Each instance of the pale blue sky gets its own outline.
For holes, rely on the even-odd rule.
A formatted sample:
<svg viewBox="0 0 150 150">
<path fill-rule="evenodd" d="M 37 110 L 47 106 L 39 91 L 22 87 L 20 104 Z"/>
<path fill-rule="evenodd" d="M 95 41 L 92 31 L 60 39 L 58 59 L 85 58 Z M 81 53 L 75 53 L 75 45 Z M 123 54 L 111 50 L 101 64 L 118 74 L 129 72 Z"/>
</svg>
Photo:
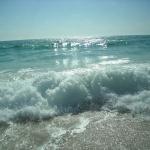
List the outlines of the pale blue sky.
<svg viewBox="0 0 150 150">
<path fill-rule="evenodd" d="M 0 0 L 0 40 L 26 39 L 39 38 L 72 37 L 97 36 L 119 35 L 140 34 L 150 34 L 150 0 Z"/>
</svg>

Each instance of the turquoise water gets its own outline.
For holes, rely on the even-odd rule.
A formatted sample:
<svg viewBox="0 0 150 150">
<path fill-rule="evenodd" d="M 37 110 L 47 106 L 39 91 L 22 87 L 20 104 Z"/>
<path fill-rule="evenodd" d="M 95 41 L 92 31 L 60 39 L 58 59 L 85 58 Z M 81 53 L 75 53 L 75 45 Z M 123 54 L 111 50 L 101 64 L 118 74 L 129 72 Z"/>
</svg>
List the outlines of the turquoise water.
<svg viewBox="0 0 150 150">
<path fill-rule="evenodd" d="M 37 40 L 30 40 L 14 41 L 10 41 L 0 42 L 0 70 L 6 70 L 4 69 L 12 70 L 16 70 L 28 68 L 38 69 L 45 68 L 56 70 L 70 69 L 75 68 L 88 66 L 90 64 L 96 64 L 102 62 L 104 58 L 109 57 L 108 60 L 112 60 L 123 59 L 127 58 L 133 63 L 144 63 L 149 62 L 150 46 L 150 36 L 122 36 L 118 37 L 110 37 L 98 38 L 76 39 L 69 39 Z"/>
<path fill-rule="evenodd" d="M 148 118 L 150 114 L 150 36 L 116 36 L 114 37 L 88 38 L 76 39 L 45 39 L 33 40 L 11 41 L 6 41 L 0 42 L 0 121 L 9 121 L 40 120 L 49 118 L 56 115 L 60 115 L 64 113 L 75 113 L 92 110 L 113 110 L 121 113 L 128 112 L 137 115 L 141 115 Z"/>
</svg>

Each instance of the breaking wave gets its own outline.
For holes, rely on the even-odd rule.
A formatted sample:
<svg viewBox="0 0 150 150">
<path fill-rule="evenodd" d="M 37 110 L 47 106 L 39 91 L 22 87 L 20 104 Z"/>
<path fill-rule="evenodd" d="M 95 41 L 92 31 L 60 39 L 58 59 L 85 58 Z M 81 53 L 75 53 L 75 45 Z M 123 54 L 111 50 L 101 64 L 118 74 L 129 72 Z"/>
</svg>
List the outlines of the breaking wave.
<svg viewBox="0 0 150 150">
<path fill-rule="evenodd" d="M 50 118 L 57 115 L 61 115 L 65 113 L 76 113 L 88 110 L 99 110 L 104 109 L 115 110 L 121 113 L 125 113 L 129 112 L 135 114 L 150 115 L 150 68 L 147 66 L 141 66 L 137 68 L 136 65 L 128 66 L 129 65 L 106 66 L 99 66 L 93 66 L 88 68 L 76 69 L 68 71 L 57 72 L 51 71 L 44 72 L 37 70 L 21 70 L 16 73 L 8 72 L 2 73 L 0 83 L 0 121 L 27 121 L 29 120 L 36 121 Z"/>
</svg>

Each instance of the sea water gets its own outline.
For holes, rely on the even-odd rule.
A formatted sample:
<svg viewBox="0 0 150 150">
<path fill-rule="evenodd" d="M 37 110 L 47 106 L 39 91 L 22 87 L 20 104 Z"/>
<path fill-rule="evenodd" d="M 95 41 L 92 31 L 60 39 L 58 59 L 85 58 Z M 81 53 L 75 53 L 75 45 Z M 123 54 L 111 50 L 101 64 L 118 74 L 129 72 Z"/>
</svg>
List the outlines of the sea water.
<svg viewBox="0 0 150 150">
<path fill-rule="evenodd" d="M 90 121 L 89 117 L 81 116 L 85 113 L 99 112 L 100 113 L 111 112 L 111 117 L 114 114 L 130 114 L 134 117 L 138 117 L 148 119 L 150 115 L 150 36 L 111 36 L 113 37 L 84 38 L 62 39 L 45 39 L 31 40 L 9 41 L 4 41 L 0 42 L 0 121 L 2 125 L 9 122 L 13 123 L 13 127 L 16 122 L 23 123 L 28 123 L 31 121 L 46 121 L 52 118 L 56 118 L 63 117 L 67 119 L 69 114 L 73 114 L 77 116 L 72 122 L 75 122 L 73 127 L 70 120 L 70 136 L 84 130 Z M 48 136 L 49 132 L 52 132 L 51 136 L 56 140 L 58 136 L 67 135 L 67 130 L 63 128 L 53 127 L 48 126 L 50 131 L 46 132 L 44 136 Z M 57 149 L 57 147 L 59 140 L 54 142 L 53 149 Z M 42 143 L 39 149 L 44 149 L 44 144 Z M 50 130 L 55 130 L 55 132 Z"/>
</svg>

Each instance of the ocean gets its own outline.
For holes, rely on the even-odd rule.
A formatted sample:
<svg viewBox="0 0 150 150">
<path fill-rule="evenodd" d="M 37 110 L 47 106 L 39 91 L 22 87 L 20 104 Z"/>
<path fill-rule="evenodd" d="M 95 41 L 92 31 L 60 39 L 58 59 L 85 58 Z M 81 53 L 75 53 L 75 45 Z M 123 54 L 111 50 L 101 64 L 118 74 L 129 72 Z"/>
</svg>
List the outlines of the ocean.
<svg viewBox="0 0 150 150">
<path fill-rule="evenodd" d="M 77 38 L 63 39 L 44 39 L 9 41 L 1 41 L 0 44 L 0 150 L 26 150 L 33 149 L 37 150 L 70 149 L 116 149 L 150 149 L 150 145 L 149 141 L 150 137 L 150 36 L 145 35 L 139 36 L 121 36 Z"/>
</svg>

